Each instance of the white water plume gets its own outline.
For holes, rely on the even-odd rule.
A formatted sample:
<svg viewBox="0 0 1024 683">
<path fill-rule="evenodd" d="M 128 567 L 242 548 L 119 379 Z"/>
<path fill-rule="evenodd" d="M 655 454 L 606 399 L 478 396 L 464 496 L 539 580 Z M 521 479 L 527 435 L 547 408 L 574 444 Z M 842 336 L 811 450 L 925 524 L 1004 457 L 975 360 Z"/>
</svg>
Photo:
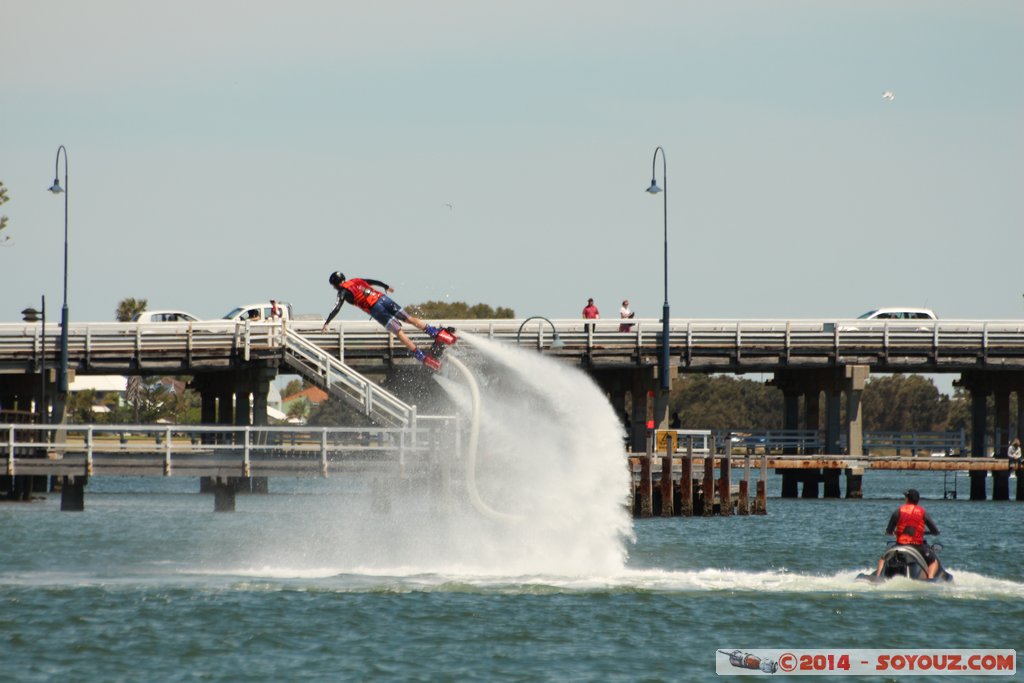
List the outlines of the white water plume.
<svg viewBox="0 0 1024 683">
<path fill-rule="evenodd" d="M 335 568 L 338 573 L 433 573 L 446 575 L 513 576 L 539 575 L 556 576 L 610 575 L 625 570 L 626 542 L 633 534 L 626 506 L 629 476 L 624 458 L 622 425 L 601 390 L 584 372 L 538 354 L 467 334 L 450 353 L 468 367 L 479 387 L 479 414 L 474 416 L 465 380 L 456 373 L 442 383 L 458 407 L 462 429 L 459 449 L 432 454 L 432 464 L 419 479 L 387 481 L 387 506 L 374 508 L 363 495 L 344 498 L 326 514 L 321 511 L 314 541 L 293 528 L 279 543 L 275 557 L 310 566 Z M 476 418 L 480 436 L 476 452 L 471 454 L 466 430 Z M 289 553 L 283 547 L 298 542 L 303 549 Z M 420 405 L 421 414 L 432 412 Z"/>
</svg>

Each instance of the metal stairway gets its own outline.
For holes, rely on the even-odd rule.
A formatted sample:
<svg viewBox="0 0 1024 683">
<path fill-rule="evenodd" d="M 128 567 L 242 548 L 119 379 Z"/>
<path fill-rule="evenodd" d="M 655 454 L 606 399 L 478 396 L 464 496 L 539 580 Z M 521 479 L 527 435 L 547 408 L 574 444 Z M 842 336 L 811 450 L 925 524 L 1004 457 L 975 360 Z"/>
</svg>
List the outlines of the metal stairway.
<svg viewBox="0 0 1024 683">
<path fill-rule="evenodd" d="M 285 326 L 283 335 L 284 355 L 285 362 L 300 374 L 330 393 L 361 409 L 364 414 L 377 423 L 394 427 L 416 428 L 417 419 L 416 408 L 402 401 L 305 338 Z"/>
</svg>

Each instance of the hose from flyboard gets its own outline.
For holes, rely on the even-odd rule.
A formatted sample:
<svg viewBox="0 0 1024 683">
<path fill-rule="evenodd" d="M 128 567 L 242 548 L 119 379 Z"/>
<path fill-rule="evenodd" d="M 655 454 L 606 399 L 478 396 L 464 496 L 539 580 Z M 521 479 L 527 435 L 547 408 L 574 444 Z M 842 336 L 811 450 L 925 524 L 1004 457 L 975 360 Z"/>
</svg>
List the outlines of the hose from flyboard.
<svg viewBox="0 0 1024 683">
<path fill-rule="evenodd" d="M 498 511 L 489 506 L 480 496 L 476 483 L 476 461 L 479 436 L 480 404 L 480 394 L 478 384 L 469 369 L 455 357 L 447 356 L 445 362 L 453 365 L 465 379 L 470 391 L 472 408 L 472 412 L 466 462 L 466 482 L 470 500 L 474 508 L 481 514 L 491 519 L 504 522 L 517 521 L 522 520 L 521 516 Z"/>
</svg>

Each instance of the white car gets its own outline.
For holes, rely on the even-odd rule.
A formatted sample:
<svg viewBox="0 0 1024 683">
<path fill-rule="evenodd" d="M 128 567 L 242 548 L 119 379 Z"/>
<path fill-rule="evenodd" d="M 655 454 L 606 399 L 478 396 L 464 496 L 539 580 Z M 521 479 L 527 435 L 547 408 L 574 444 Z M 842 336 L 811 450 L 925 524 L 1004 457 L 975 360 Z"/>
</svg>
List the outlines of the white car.
<svg viewBox="0 0 1024 683">
<path fill-rule="evenodd" d="M 187 312 L 175 310 L 154 310 L 152 311 L 143 311 L 134 315 L 130 322 L 146 323 L 169 322 L 190 322 L 199 320 L 197 317 Z"/>
<path fill-rule="evenodd" d="M 261 322 L 273 322 L 291 319 L 291 305 L 286 302 L 270 300 L 272 301 L 244 305 L 237 307 L 222 317 L 226 320 Z"/>
<path fill-rule="evenodd" d="M 893 320 L 937 320 L 937 316 L 931 309 L 923 308 L 897 307 L 885 307 L 871 310 L 859 316 L 858 319 L 865 320 L 890 319 Z"/>
<path fill-rule="evenodd" d="M 916 331 L 925 331 L 931 329 L 930 323 L 937 320 L 937 316 L 932 309 L 907 307 L 886 307 L 870 310 L 859 316 L 857 320 L 886 323 L 886 321 L 905 322 L 917 322 L 924 323 L 924 326 L 916 327 Z M 855 324 L 841 323 L 839 327 L 839 332 L 858 332 L 865 329 Z M 871 329 L 878 326 L 870 326 L 866 329 Z"/>
</svg>

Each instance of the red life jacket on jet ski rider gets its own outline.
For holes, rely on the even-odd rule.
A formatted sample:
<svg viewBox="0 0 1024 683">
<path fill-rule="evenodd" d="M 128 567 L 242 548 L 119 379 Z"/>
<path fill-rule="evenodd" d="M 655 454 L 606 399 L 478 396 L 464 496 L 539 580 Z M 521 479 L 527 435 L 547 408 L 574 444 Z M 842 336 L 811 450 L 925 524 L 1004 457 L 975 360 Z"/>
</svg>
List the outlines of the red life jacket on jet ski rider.
<svg viewBox="0 0 1024 683">
<path fill-rule="evenodd" d="M 383 294 L 372 288 L 365 280 L 354 278 L 340 283 L 339 288 L 346 290 L 352 295 L 354 304 L 367 313 Z"/>
<path fill-rule="evenodd" d="M 896 542 L 901 545 L 922 545 L 924 541 L 925 521 L 925 509 L 917 505 L 908 503 L 903 505 L 899 509 L 899 516 L 896 528 Z"/>
</svg>

